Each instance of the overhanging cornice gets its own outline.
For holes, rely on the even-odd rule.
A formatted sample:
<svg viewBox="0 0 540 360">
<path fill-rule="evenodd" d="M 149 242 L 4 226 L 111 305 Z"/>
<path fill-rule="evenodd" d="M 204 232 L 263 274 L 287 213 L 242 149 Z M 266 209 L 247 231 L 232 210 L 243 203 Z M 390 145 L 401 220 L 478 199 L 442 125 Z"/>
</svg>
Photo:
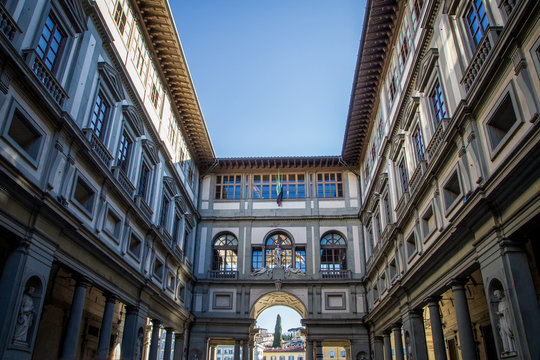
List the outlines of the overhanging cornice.
<svg viewBox="0 0 540 360">
<path fill-rule="evenodd" d="M 203 170 L 209 167 L 214 160 L 215 155 L 207 128 L 203 117 L 178 34 L 168 2 L 164 0 L 135 0 L 136 4 L 152 45 L 156 62 L 171 96 L 171 101 L 176 110 L 187 145 L 197 165 Z"/>
<path fill-rule="evenodd" d="M 373 113 L 374 106 L 377 100 L 378 89 L 380 88 L 387 54 L 390 53 L 390 41 L 393 36 L 393 32 L 398 10 L 398 0 L 368 0 L 365 13 L 364 24 L 357 61 L 343 145 L 342 156 L 345 161 L 352 165 L 358 165 Z"/>
</svg>

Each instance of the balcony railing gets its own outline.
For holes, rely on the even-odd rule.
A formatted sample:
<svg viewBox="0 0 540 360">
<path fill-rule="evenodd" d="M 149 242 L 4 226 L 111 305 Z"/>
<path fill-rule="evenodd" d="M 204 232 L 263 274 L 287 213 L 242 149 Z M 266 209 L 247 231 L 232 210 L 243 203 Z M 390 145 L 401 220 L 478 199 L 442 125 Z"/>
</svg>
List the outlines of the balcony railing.
<svg viewBox="0 0 540 360">
<path fill-rule="evenodd" d="M 448 118 L 443 118 L 440 122 L 431 139 L 426 150 L 428 156 L 428 160 L 432 160 L 439 147 L 442 142 L 445 132 L 448 126 L 449 120 Z"/>
<path fill-rule="evenodd" d="M 491 51 L 495 45 L 499 37 L 502 27 L 489 27 L 486 31 L 478 46 L 472 59 L 464 74 L 463 78 L 461 82 L 465 87 L 466 91 L 468 92 L 474 83 L 486 60 Z"/>
<path fill-rule="evenodd" d="M 121 186 L 124 190 L 128 194 L 130 198 L 132 198 L 135 190 L 135 187 L 131 182 L 125 173 L 120 167 L 116 166 L 115 165 L 112 169 L 115 177 L 117 179 Z"/>
<path fill-rule="evenodd" d="M 54 75 L 45 64 L 41 58 L 34 49 L 28 49 L 23 51 L 23 56 L 27 65 L 45 87 L 49 93 L 51 95 L 58 105 L 63 106 L 65 101 L 68 97 L 67 93 L 64 90 Z"/>
<path fill-rule="evenodd" d="M 153 212 L 152 210 L 143 197 L 139 195 L 136 195 L 135 200 L 136 198 L 136 203 L 139 208 L 147 218 L 150 222 L 152 219 Z"/>
<path fill-rule="evenodd" d="M 1 2 L 0 3 L 0 32 L 4 34 L 11 42 L 13 42 L 16 34 L 22 32 L 15 21 Z"/>
<path fill-rule="evenodd" d="M 321 275 L 323 279 L 349 279 L 351 278 L 351 274 L 350 270 L 321 270 Z"/>
<path fill-rule="evenodd" d="M 426 170 L 426 162 L 427 161 L 423 160 L 417 164 L 416 168 L 411 177 L 409 185 L 410 185 L 410 190 L 412 194 L 416 189 L 420 182 Z"/>
<path fill-rule="evenodd" d="M 93 129 L 89 128 L 84 128 L 82 131 L 90 143 L 91 148 L 98 157 L 104 164 L 108 169 L 112 162 L 113 158 L 99 137 L 95 135 Z"/>
<path fill-rule="evenodd" d="M 396 206 L 396 209 L 395 209 L 398 220 L 402 215 L 410 197 L 409 191 L 405 191 L 407 192 L 403 192 Z"/>
<path fill-rule="evenodd" d="M 237 279 L 237 276 L 238 272 L 233 270 L 211 270 L 208 272 L 209 278 L 214 279 Z"/>
</svg>

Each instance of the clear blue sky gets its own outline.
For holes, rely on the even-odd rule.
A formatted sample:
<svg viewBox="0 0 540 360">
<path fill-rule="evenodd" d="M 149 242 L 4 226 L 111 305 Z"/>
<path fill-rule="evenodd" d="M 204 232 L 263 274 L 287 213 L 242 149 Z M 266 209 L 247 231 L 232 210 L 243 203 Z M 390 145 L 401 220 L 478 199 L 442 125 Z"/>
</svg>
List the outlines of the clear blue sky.
<svg viewBox="0 0 540 360">
<path fill-rule="evenodd" d="M 301 327 L 302 326 L 300 322 L 301 318 L 300 314 L 291 308 L 284 306 L 272 306 L 264 311 L 260 314 L 257 320 L 256 326 L 258 327 L 267 329 L 269 333 L 274 333 L 277 315 L 279 314 L 281 316 L 282 324 L 282 332 L 286 333 L 288 329 Z"/>
<path fill-rule="evenodd" d="M 255 156 L 340 155 L 365 9 L 365 0 L 201 0 L 173 1 L 171 6 L 186 57 L 217 157 Z"/>
</svg>

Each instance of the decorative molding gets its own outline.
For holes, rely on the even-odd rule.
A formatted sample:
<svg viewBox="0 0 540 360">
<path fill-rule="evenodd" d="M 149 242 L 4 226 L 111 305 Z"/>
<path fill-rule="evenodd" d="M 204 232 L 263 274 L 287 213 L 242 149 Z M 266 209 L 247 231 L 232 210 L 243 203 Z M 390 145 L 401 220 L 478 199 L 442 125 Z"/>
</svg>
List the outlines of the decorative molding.
<svg viewBox="0 0 540 360">
<path fill-rule="evenodd" d="M 139 112 L 135 106 L 131 105 L 122 105 L 122 111 L 126 119 L 130 124 L 132 129 L 137 137 L 144 136 L 144 125 L 141 117 Z"/>
<path fill-rule="evenodd" d="M 420 103 L 420 97 L 418 96 L 411 96 L 409 97 L 408 97 L 404 112 L 403 117 L 401 121 L 401 128 L 407 132 L 409 128 L 416 113 Z"/>
<path fill-rule="evenodd" d="M 125 95 L 120 76 L 117 70 L 109 64 L 105 62 L 98 62 L 98 70 L 109 90 L 117 103 L 125 99 Z"/>
<path fill-rule="evenodd" d="M 151 160 L 154 165 L 158 164 L 160 161 L 157 147 L 156 146 L 153 141 L 146 139 L 142 139 L 142 144 L 143 148 L 145 151 L 149 156 Z"/>
<path fill-rule="evenodd" d="M 66 15 L 70 20 L 75 29 L 76 33 L 82 33 L 88 30 L 87 23 L 87 18 L 83 8 L 82 1 L 74 0 L 64 0 L 58 2 L 63 6 Z"/>
<path fill-rule="evenodd" d="M 182 213 L 183 214 L 187 213 L 187 206 L 185 201 L 182 195 L 178 194 L 177 194 L 174 199 L 175 203 L 176 203 L 177 207 L 179 207 Z"/>
<path fill-rule="evenodd" d="M 173 177 L 169 176 L 164 176 L 163 179 L 163 183 L 165 187 L 169 192 L 172 195 L 174 195 L 178 192 L 177 187 Z"/>
<path fill-rule="evenodd" d="M 422 92 L 424 92 L 429 79 L 438 60 L 438 56 L 439 56 L 437 48 L 430 48 L 426 53 L 422 59 L 421 62 L 417 80 L 416 83 L 415 90 Z"/>
<path fill-rule="evenodd" d="M 400 132 L 393 137 L 391 147 L 391 160 L 396 161 L 401 149 L 402 149 L 404 143 L 405 137 L 405 133 L 401 132 Z"/>
</svg>

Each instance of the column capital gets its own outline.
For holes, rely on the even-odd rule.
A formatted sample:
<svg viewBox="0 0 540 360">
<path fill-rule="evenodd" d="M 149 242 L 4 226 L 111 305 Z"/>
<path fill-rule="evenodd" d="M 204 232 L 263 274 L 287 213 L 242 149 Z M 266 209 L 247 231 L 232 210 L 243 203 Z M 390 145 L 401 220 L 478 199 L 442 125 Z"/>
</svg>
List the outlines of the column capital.
<svg viewBox="0 0 540 360">
<path fill-rule="evenodd" d="M 454 278 L 456 279 L 452 279 L 449 284 L 451 286 L 452 290 L 457 290 L 464 289 L 465 284 L 467 283 L 467 279 L 465 278 Z"/>
<path fill-rule="evenodd" d="M 106 302 L 110 303 L 111 302 L 115 303 L 118 299 L 118 297 L 114 294 L 110 292 L 104 292 L 103 295 L 105 298 Z"/>
<path fill-rule="evenodd" d="M 184 337 L 184 332 L 177 332 L 175 331 L 174 333 L 175 339 L 182 338 Z"/>
<path fill-rule="evenodd" d="M 441 296 L 437 295 L 432 295 L 427 298 L 426 301 L 428 307 L 431 306 L 439 306 L 439 301 L 442 299 Z"/>
<path fill-rule="evenodd" d="M 137 306 L 135 306 L 127 304 L 126 307 L 126 314 L 130 314 L 137 313 L 139 309 Z"/>
<path fill-rule="evenodd" d="M 158 319 L 151 319 L 152 325 L 155 326 L 160 326 L 162 323 L 162 321 Z"/>
<path fill-rule="evenodd" d="M 400 323 L 396 323 L 392 324 L 392 331 L 401 331 L 402 324 Z"/>
</svg>

